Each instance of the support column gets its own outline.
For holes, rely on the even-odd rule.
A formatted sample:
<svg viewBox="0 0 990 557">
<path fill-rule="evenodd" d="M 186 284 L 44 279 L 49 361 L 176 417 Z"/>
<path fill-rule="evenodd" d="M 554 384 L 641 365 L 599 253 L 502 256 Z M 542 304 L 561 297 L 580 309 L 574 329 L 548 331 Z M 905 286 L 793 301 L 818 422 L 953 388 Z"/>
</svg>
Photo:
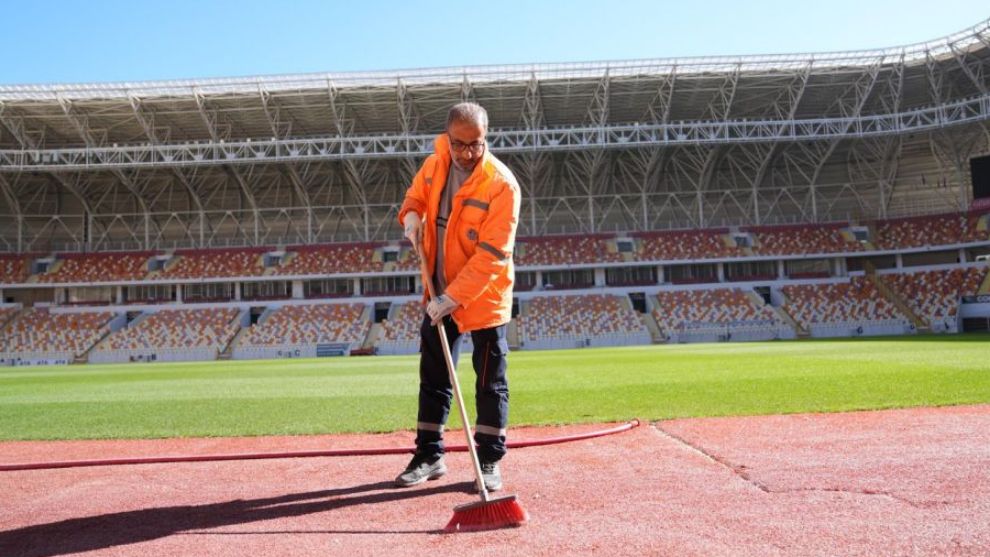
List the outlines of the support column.
<svg viewBox="0 0 990 557">
<path fill-rule="evenodd" d="M 361 296 L 362 294 L 361 282 L 359 278 L 354 278 L 353 281 L 353 291 L 355 296 Z"/>
<path fill-rule="evenodd" d="M 604 268 L 598 268 L 594 270 L 594 285 L 597 287 L 606 287 L 606 274 Z"/>
<path fill-rule="evenodd" d="M 291 284 L 291 297 L 294 299 L 302 299 L 306 296 L 304 294 L 303 281 L 299 280 L 294 280 Z"/>
<path fill-rule="evenodd" d="M 235 301 L 241 301 L 242 299 L 242 283 L 238 282 L 235 283 L 234 295 Z"/>
<path fill-rule="evenodd" d="M 665 277 L 665 270 L 663 265 L 657 265 L 656 268 L 657 270 L 658 284 L 663 284 L 666 282 Z"/>
<path fill-rule="evenodd" d="M 903 264 L 903 256 L 900 252 L 895 255 L 895 265 L 897 269 L 902 269 L 904 265 Z"/>
<path fill-rule="evenodd" d="M 717 263 L 717 274 L 718 282 L 722 283 L 726 282 L 725 277 L 724 263 Z"/>
<path fill-rule="evenodd" d="M 958 259 L 959 263 L 967 263 L 967 256 L 966 251 L 964 248 L 960 248 L 959 251 Z M 1 297 L 0 297 L 1 300 L 3 298 Z"/>
<path fill-rule="evenodd" d="M 845 258 L 837 258 L 833 260 L 835 264 L 835 270 L 832 276 L 839 277 L 843 277 L 848 276 L 848 272 Z"/>
</svg>

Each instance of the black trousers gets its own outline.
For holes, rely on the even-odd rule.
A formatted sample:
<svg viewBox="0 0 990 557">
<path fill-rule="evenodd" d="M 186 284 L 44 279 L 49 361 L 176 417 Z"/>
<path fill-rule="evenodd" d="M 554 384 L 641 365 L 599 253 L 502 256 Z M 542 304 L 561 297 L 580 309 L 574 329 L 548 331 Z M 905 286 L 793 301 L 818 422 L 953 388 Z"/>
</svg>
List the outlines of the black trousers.
<svg viewBox="0 0 990 557">
<path fill-rule="evenodd" d="M 475 394 L 477 413 L 474 437 L 482 461 L 498 461 L 506 454 L 505 448 L 509 396 L 507 378 L 507 364 L 508 344 L 506 340 L 506 325 L 471 332 L 474 348 L 472 363 L 476 375 Z M 444 453 L 443 432 L 451 408 L 452 390 L 437 327 L 433 326 L 427 314 L 421 326 L 420 387 L 416 444 L 418 454 L 435 455 Z M 462 335 L 449 315 L 443 321 L 455 366 L 458 360 Z"/>
</svg>

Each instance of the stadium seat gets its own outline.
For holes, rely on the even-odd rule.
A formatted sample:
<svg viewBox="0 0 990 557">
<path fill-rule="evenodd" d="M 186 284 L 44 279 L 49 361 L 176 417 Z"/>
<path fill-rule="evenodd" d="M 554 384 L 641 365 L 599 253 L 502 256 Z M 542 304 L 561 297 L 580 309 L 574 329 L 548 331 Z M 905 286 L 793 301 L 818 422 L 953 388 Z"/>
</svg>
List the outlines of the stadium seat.
<svg viewBox="0 0 990 557">
<path fill-rule="evenodd" d="M 264 346 L 295 345 L 337 342 L 357 344 L 363 341 L 372 323 L 363 318 L 366 308 L 365 304 L 355 303 L 353 304 L 321 304 L 284 306 L 272 312 L 260 323 L 252 326 L 239 341 L 239 346 Z"/>
<path fill-rule="evenodd" d="M 47 308 L 29 308 L 24 310 L 0 330 L 0 352 L 20 353 L 70 352 L 75 356 L 81 355 L 108 332 L 108 323 L 114 314 L 109 312 L 53 313 Z"/>
<path fill-rule="evenodd" d="M 190 279 L 258 276 L 263 274 L 265 270 L 261 256 L 271 248 L 234 248 L 228 249 L 175 250 L 175 260 L 168 263 L 165 268 L 157 278 L 164 279 Z"/>
<path fill-rule="evenodd" d="M 383 270 L 383 262 L 374 260 L 374 251 L 381 244 L 343 244 L 337 245 L 296 246 L 287 248 L 287 252 L 292 254 L 283 265 L 274 268 L 270 273 L 276 275 L 323 275 L 341 273 L 354 273 L 379 272 Z"/>
<path fill-rule="evenodd" d="M 636 258 L 641 261 L 678 260 L 695 260 L 725 257 L 741 257 L 746 255 L 742 249 L 733 245 L 728 235 L 728 229 L 688 230 L 653 232 L 638 232 L 631 235 L 637 239 L 639 246 Z"/>
<path fill-rule="evenodd" d="M 397 310 L 393 310 L 393 317 L 382 321 L 383 331 L 383 340 L 409 342 L 418 341 L 420 337 L 420 329 L 424 316 L 424 305 L 420 300 L 402 303 Z"/>
<path fill-rule="evenodd" d="M 897 310 L 892 303 L 882 296 L 872 281 L 862 276 L 851 277 L 848 282 L 822 284 L 784 285 L 781 290 L 786 299 L 785 309 L 804 329 L 810 329 L 811 325 L 822 324 L 857 323 L 867 321 L 906 320 L 906 317 Z"/>
<path fill-rule="evenodd" d="M 832 224 L 830 225 L 808 225 L 757 227 L 749 227 L 741 229 L 751 234 L 754 240 L 751 250 L 753 254 L 759 256 L 820 254 L 864 251 L 864 246 L 860 242 L 845 238 L 841 233 L 842 224 Z"/>
<path fill-rule="evenodd" d="M 196 309 L 162 310 L 149 314 L 142 318 L 137 323 L 113 333 L 98 346 L 94 351 L 211 348 L 222 351 L 238 331 L 239 325 L 234 321 L 240 311 L 236 308 L 206 308 Z"/>
<path fill-rule="evenodd" d="M 757 305 L 753 297 L 738 289 L 719 288 L 702 290 L 683 290 L 660 292 L 656 296 L 657 306 L 652 313 L 665 337 L 680 331 L 717 327 L 776 327 L 782 324 L 773 309 L 765 305 Z"/>
<path fill-rule="evenodd" d="M 646 333 L 645 327 L 635 311 L 625 305 L 617 295 L 588 294 L 586 295 L 548 296 L 535 297 L 528 301 L 528 309 L 516 318 L 520 339 L 525 343 L 540 339 L 581 340 L 588 338 Z"/>
<path fill-rule="evenodd" d="M 937 270 L 905 273 L 882 274 L 882 279 L 893 288 L 917 315 L 928 322 L 933 329 L 940 329 L 939 325 L 957 318 L 961 296 L 976 294 L 986 274 L 986 269 L 976 267 L 965 269 Z"/>
<path fill-rule="evenodd" d="M 23 283 L 28 279 L 30 271 L 30 263 L 33 256 L 20 254 L 0 254 L 0 284 L 12 284 Z"/>
<path fill-rule="evenodd" d="M 893 219 L 873 222 L 873 226 L 877 233 L 872 243 L 879 249 L 889 250 L 953 244 L 977 241 L 984 241 L 988 239 L 988 231 L 980 231 L 977 225 L 979 215 L 954 213 L 949 214 Z"/>
<path fill-rule="evenodd" d="M 624 260 L 621 253 L 615 252 L 609 252 L 607 245 L 607 237 L 600 235 L 582 235 L 580 236 L 555 236 L 540 238 L 522 238 L 517 241 L 516 265 L 523 266 L 555 266 L 612 262 L 620 262 Z"/>
<path fill-rule="evenodd" d="M 53 271 L 37 275 L 37 283 L 79 283 L 141 280 L 148 274 L 148 260 L 158 252 L 137 252 L 111 253 L 89 253 L 85 254 L 63 253 L 57 255 Z"/>
</svg>

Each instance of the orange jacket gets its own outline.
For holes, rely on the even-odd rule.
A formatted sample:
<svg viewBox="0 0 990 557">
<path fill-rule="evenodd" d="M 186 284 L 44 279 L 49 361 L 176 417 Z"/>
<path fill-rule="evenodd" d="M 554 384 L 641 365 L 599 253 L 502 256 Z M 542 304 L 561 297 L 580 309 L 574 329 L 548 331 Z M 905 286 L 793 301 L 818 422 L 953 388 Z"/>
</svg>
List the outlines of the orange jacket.
<svg viewBox="0 0 990 557">
<path fill-rule="evenodd" d="M 512 256 L 520 210 L 521 194 L 519 186 L 510 170 L 488 150 L 453 198 L 445 238 L 444 271 L 448 286 L 445 292 L 461 305 L 451 314 L 461 333 L 501 325 L 510 322 L 514 276 Z M 436 218 L 451 162 L 448 137 L 445 133 L 438 136 L 434 143 L 434 153 L 427 158 L 413 180 L 398 215 L 400 227 L 407 212 L 414 211 L 423 219 L 423 244 L 429 275 L 433 276 L 437 250 Z"/>
</svg>

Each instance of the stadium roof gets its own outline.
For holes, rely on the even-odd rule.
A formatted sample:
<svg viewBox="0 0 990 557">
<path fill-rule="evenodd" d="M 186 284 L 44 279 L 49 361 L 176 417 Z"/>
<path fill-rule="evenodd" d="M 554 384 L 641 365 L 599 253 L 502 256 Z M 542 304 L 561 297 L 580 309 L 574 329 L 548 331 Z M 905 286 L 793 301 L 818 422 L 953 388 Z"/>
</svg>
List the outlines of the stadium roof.
<svg viewBox="0 0 990 557">
<path fill-rule="evenodd" d="M 816 72 L 886 63 L 915 64 L 952 57 L 972 49 L 990 48 L 990 18 L 964 30 L 941 38 L 912 44 L 878 49 L 812 53 L 724 56 L 602 61 L 573 63 L 492 65 L 361 72 L 326 73 L 126 82 L 0 86 L 0 101 L 28 100 L 97 99 L 160 96 L 184 96 L 191 93 L 206 94 L 255 93 L 261 88 L 270 91 L 324 89 L 328 81 L 338 88 L 359 87 L 393 87 L 399 79 L 408 85 L 425 84 L 456 84 L 466 80 L 476 83 L 538 79 L 571 79 L 596 78 L 606 71 L 612 78 L 676 72 L 680 75 L 732 72 L 757 73 L 794 70 L 810 67 Z"/>
<path fill-rule="evenodd" d="M 950 36 L 902 47 L 830 53 L 538 64 L 117 83 L 0 86 L 0 249 L 25 250 L 62 245 L 93 249 L 176 246 L 261 245 L 280 236 L 291 242 L 378 240 L 398 235 L 394 214 L 419 161 L 432 150 L 432 137 L 443 129 L 450 105 L 472 99 L 489 110 L 489 145 L 518 175 L 524 195 L 522 233 L 585 232 L 872 218 L 963 209 L 969 201 L 968 159 L 990 151 L 990 19 Z"/>
</svg>

